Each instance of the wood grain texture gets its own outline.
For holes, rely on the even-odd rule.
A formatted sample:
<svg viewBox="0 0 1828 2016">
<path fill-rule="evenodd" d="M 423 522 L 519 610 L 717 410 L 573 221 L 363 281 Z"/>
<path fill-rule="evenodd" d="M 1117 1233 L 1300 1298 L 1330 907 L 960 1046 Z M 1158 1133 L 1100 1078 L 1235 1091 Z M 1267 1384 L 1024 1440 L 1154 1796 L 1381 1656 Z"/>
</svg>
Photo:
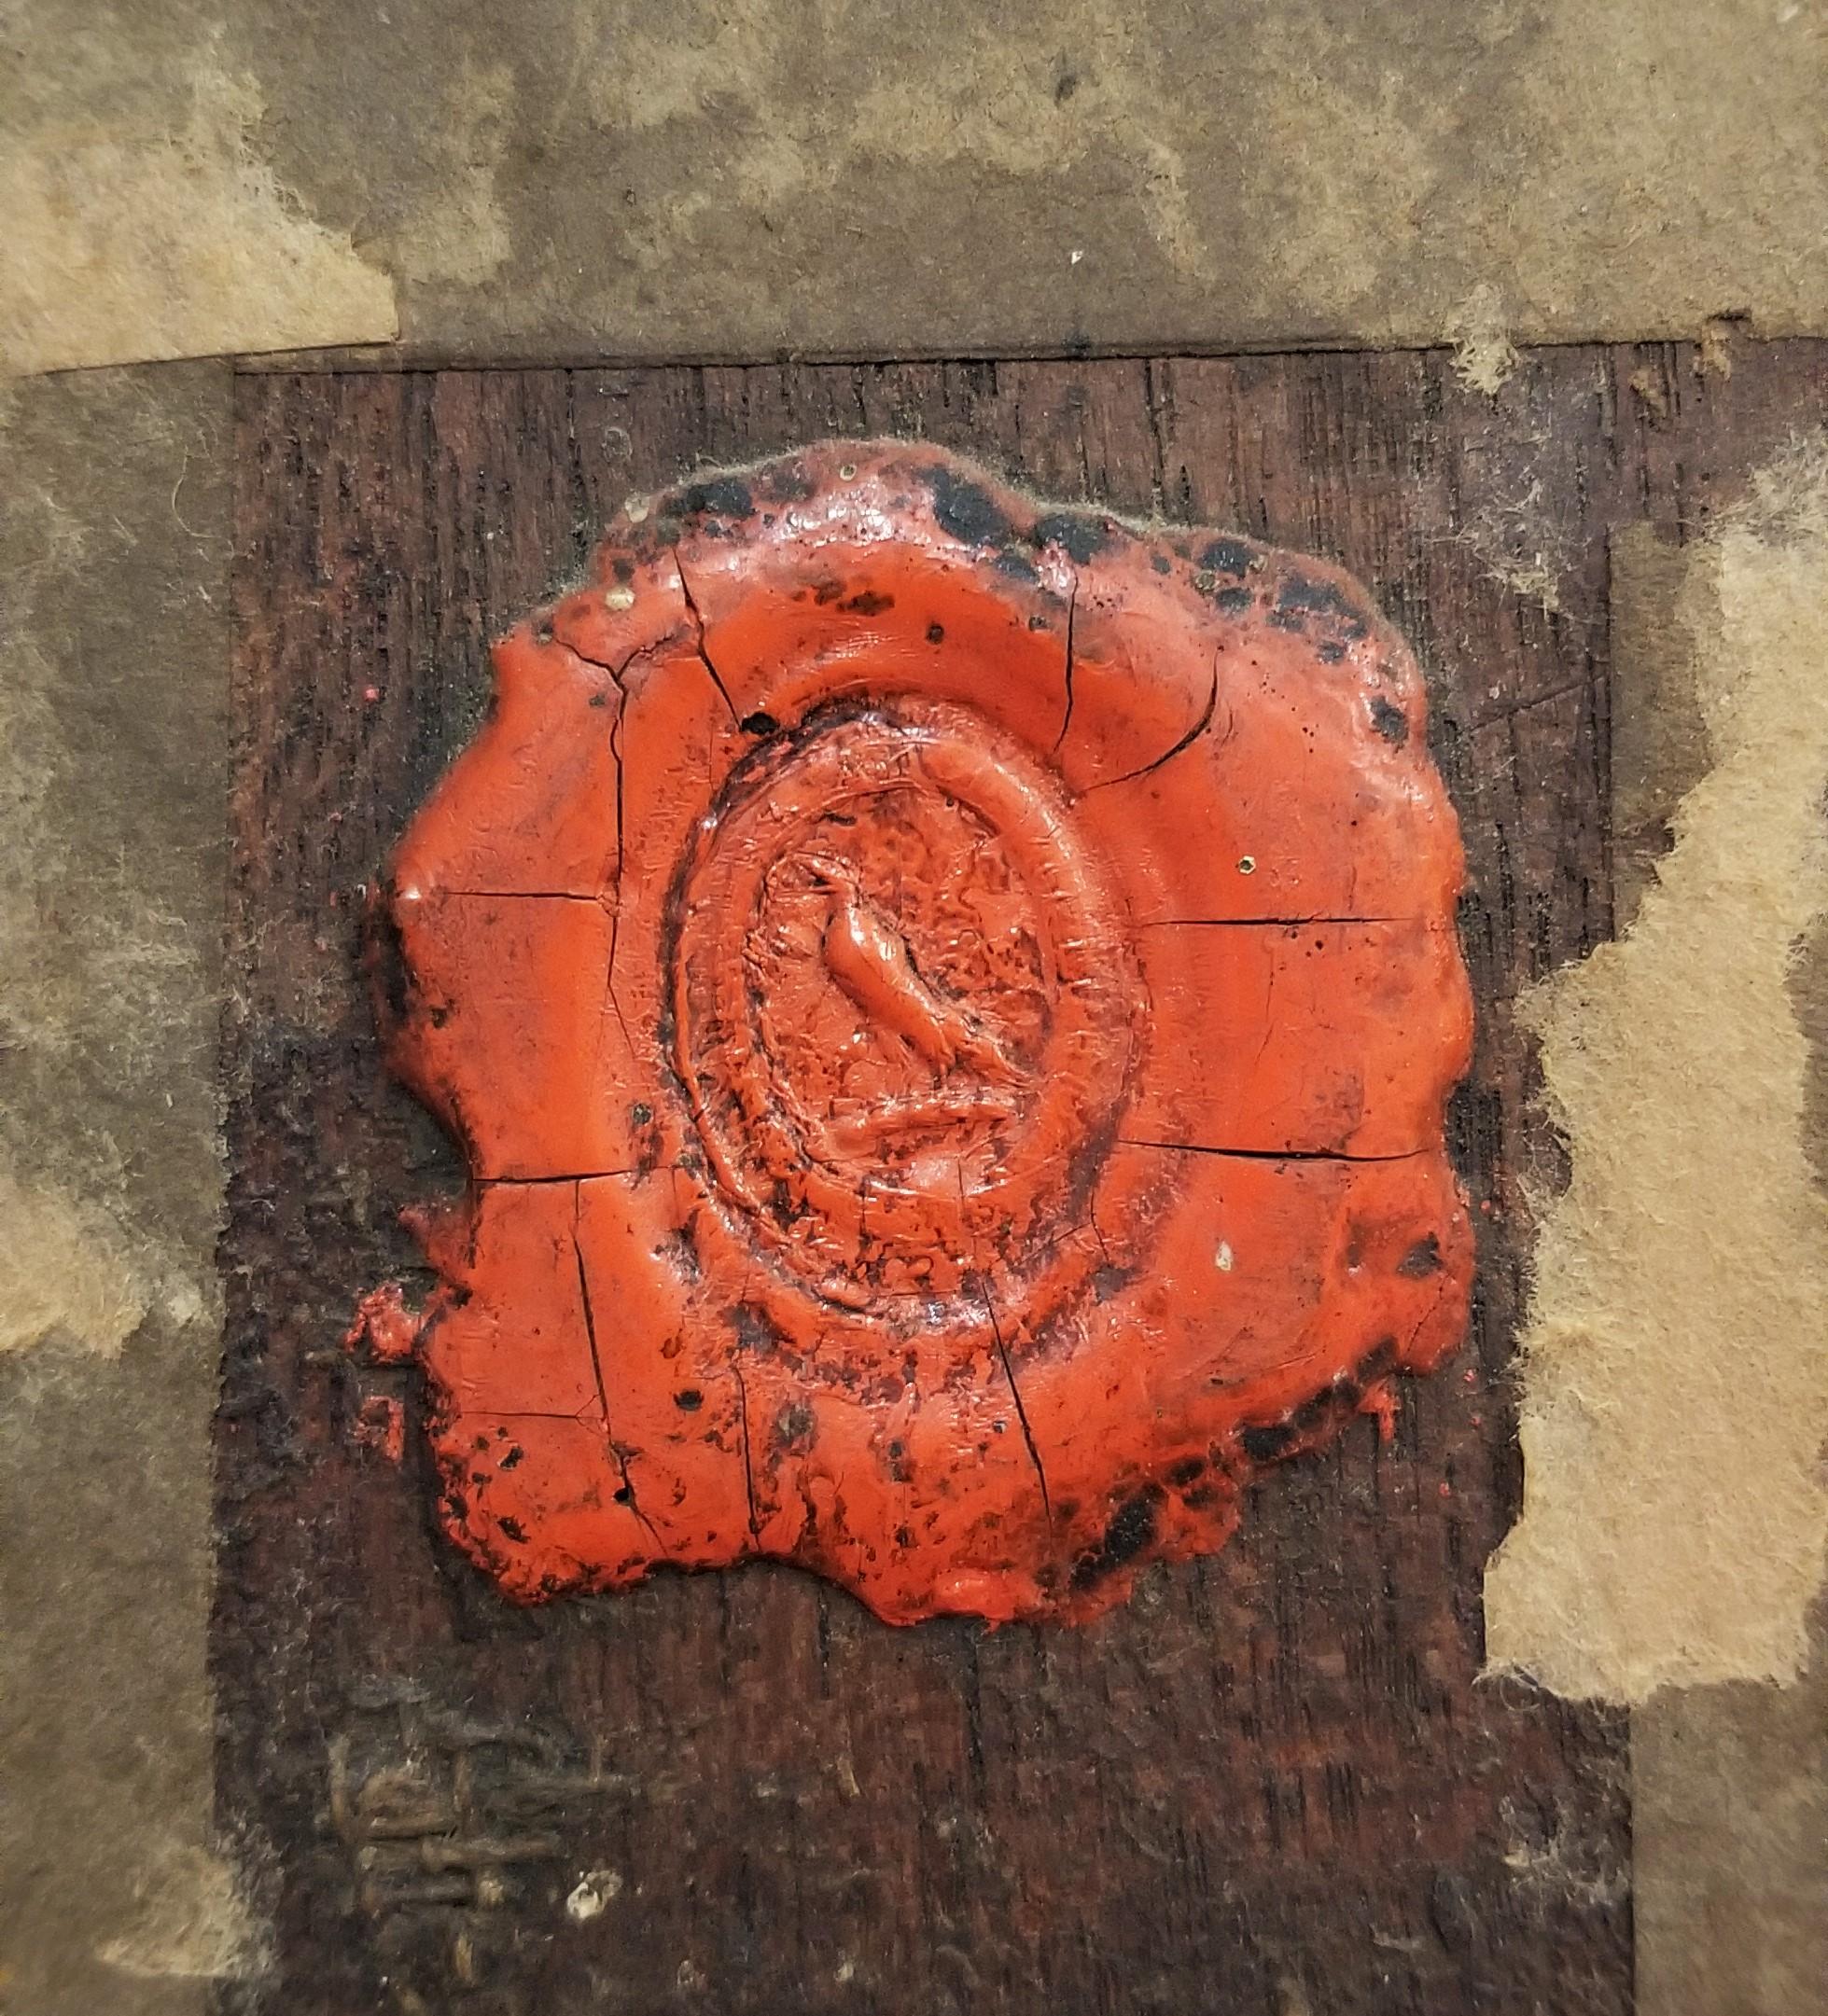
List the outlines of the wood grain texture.
<svg viewBox="0 0 1828 2016">
<path fill-rule="evenodd" d="M 1621 2011 L 1631 2002 L 1624 1718 L 1478 1677 L 1482 1565 L 1514 1514 L 1519 1482 L 1506 1380 L 1528 1239 L 1522 1188 L 1556 1180 L 1557 1147 L 1530 1113 L 1531 1058 L 1511 1013 L 1519 988 L 1609 933 L 1608 536 L 1632 521 L 1682 534 L 1780 437 L 1800 386 L 1824 378 L 1821 345 L 1740 351 L 1732 378 L 1698 378 L 1688 352 L 1565 350 L 1534 355 L 1494 403 L 1462 389 L 1441 354 L 1137 363 L 246 378 L 240 385 L 232 971 L 229 1345 L 218 1439 L 219 1592 L 215 1633 L 222 1815 L 267 1866 L 277 1972 L 228 2003 L 300 2010 L 1113 2011 Z M 354 1369 L 337 1345 L 361 1286 L 414 1264 L 395 1212 L 461 1175 L 446 1144 L 382 1071 L 358 967 L 359 911 L 380 860 L 486 702 L 486 642 L 575 570 L 611 508 L 703 462 L 738 461 L 826 434 L 914 433 L 980 454 L 1040 491 L 1223 525 L 1338 560 L 1373 586 L 1430 675 L 1433 744 L 1463 820 L 1473 884 L 1460 921 L 1482 1021 L 1456 1144 L 1472 1196 L 1488 1201 L 1472 1336 L 1460 1361 L 1408 1388 L 1391 1445 L 1367 1422 L 1255 1490 L 1238 1538 L 1217 1559 L 1151 1573 L 1129 1606 L 1081 1632 L 942 1622 L 892 1631 L 829 1586 L 780 1567 L 662 1579 L 630 1595 L 514 1610 L 434 1533 L 429 1467 L 416 1433 L 398 1470 L 350 1433 L 365 1396 L 420 1402 L 405 1370 Z"/>
</svg>

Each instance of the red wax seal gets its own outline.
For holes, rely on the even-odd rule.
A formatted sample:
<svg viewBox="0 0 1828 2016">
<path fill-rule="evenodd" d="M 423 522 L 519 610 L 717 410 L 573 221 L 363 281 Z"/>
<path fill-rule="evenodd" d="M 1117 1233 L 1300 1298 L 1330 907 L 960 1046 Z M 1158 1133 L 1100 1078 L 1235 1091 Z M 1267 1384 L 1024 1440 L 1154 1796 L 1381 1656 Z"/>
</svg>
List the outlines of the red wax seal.
<svg viewBox="0 0 1828 2016">
<path fill-rule="evenodd" d="M 443 1282 L 420 1335 L 449 1532 L 516 1597 L 629 1585 L 661 1562 L 705 1568 L 773 1554 L 826 1574 L 895 1622 L 942 1613 L 1086 1619 L 1120 1599 L 1141 1564 L 1221 1546 L 1256 1467 L 1318 1441 L 1355 1409 L 1388 1414 L 1393 1374 L 1430 1368 L 1461 1333 L 1472 1269 L 1467 1210 L 1443 1149 L 1444 1100 L 1467 1064 L 1471 1007 L 1452 920 L 1463 869 L 1455 821 L 1424 745 L 1421 683 L 1402 644 L 1337 570 L 1213 532 L 1142 532 L 1096 512 L 1040 507 L 930 448 L 840 442 L 696 482 L 624 513 L 597 552 L 591 580 L 498 645 L 495 712 L 402 841 L 389 872 L 391 1061 L 461 1140 L 475 1179 L 464 1209 L 424 1228 Z"/>
</svg>

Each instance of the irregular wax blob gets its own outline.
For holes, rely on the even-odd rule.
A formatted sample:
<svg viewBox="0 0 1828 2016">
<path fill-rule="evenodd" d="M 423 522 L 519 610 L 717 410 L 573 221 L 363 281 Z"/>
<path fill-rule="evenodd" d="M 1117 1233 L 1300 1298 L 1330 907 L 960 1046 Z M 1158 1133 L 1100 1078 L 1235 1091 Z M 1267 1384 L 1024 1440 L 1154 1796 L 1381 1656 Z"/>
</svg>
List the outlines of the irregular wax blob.
<svg viewBox="0 0 1828 2016">
<path fill-rule="evenodd" d="M 465 1207 L 423 1221 L 441 1281 L 419 1332 L 448 1532 L 515 1597 L 627 1586 L 662 1563 L 705 1568 L 772 1554 L 831 1577 L 892 1622 L 945 1612 L 1083 1620 L 1122 1599 L 1143 1564 L 1221 1547 L 1253 1472 L 1323 1439 L 1356 1410 L 1388 1417 L 1394 1376 L 1432 1367 L 1462 1334 L 1472 1262 L 1465 1203 L 1443 1150 L 1443 1105 L 1467 1058 L 1472 1013 L 1452 918 L 1463 869 L 1456 823 L 1426 751 L 1421 682 L 1402 643 L 1337 571 L 1213 532 L 1147 536 L 1099 514 L 1035 507 L 966 463 L 912 445 L 832 443 L 635 505 L 609 531 L 588 582 L 498 647 L 499 704 L 397 851 L 376 947 L 393 1064 L 464 1144 L 474 1181 Z"/>
</svg>

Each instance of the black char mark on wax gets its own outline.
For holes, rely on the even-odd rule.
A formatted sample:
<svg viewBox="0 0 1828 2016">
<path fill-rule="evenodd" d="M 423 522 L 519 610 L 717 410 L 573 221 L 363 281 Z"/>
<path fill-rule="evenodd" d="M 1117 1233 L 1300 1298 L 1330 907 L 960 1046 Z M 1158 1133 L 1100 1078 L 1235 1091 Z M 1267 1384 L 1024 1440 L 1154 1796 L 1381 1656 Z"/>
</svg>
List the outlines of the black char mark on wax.
<svg viewBox="0 0 1828 2016">
<path fill-rule="evenodd" d="M 1369 625 L 1365 616 L 1345 591 L 1334 583 L 1299 573 L 1291 573 L 1279 584 L 1270 620 L 1282 629 L 1300 630 L 1310 618 L 1322 618 L 1342 635 L 1355 642 L 1368 635 Z"/>
<path fill-rule="evenodd" d="M 1082 512 L 1059 511 L 1046 514 L 1035 523 L 1031 536 L 1036 547 L 1058 546 L 1077 563 L 1087 563 L 1110 542 L 1107 525 L 1095 516 Z"/>
<path fill-rule="evenodd" d="M 1412 1246 L 1395 1270 L 1402 1276 L 1411 1279 L 1424 1279 L 1440 1271 L 1443 1266 L 1439 1236 L 1431 1231 Z"/>
<path fill-rule="evenodd" d="M 1238 578 L 1244 576 L 1261 562 L 1261 550 L 1250 542 L 1235 536 L 1221 536 L 1210 541 L 1198 555 L 1198 565 L 1215 574 Z"/>
<path fill-rule="evenodd" d="M 665 500 L 663 508 L 675 516 L 712 515 L 739 521 L 752 516 L 756 507 L 748 483 L 735 477 L 716 477 L 681 486 Z"/>
<path fill-rule="evenodd" d="M 1370 710 L 1373 724 L 1379 734 L 1395 746 L 1402 746 L 1408 740 L 1409 723 L 1406 714 L 1381 694 L 1372 697 Z"/>
<path fill-rule="evenodd" d="M 1357 1409 L 1368 1389 L 1392 1370 L 1396 1362 L 1396 1340 L 1387 1337 L 1361 1358 L 1352 1371 L 1339 1376 L 1327 1387 L 1300 1405 L 1280 1421 L 1247 1425 L 1240 1430 L 1239 1440 L 1245 1455 L 1254 1463 L 1269 1463 L 1285 1455 L 1324 1425 Z"/>
<path fill-rule="evenodd" d="M 1126 1498 L 1112 1514 L 1100 1544 L 1076 1561 L 1070 1578 L 1073 1588 L 1081 1590 L 1090 1588 L 1140 1554 L 1155 1539 L 1159 1503 L 1163 1495 L 1159 1486 L 1151 1485 Z"/>
<path fill-rule="evenodd" d="M 963 543 L 975 546 L 988 546 L 1007 541 L 1015 531 L 1005 512 L 987 490 L 942 464 L 935 464 L 918 472 L 933 496 L 935 518 L 945 533 Z"/>
</svg>

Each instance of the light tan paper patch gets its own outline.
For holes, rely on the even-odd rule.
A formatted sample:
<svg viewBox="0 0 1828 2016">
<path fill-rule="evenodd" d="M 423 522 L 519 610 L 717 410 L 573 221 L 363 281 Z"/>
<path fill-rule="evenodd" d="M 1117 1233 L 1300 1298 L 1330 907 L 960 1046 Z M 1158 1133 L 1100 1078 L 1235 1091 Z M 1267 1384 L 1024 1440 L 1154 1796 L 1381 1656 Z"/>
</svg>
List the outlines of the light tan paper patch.
<svg viewBox="0 0 1828 2016">
<path fill-rule="evenodd" d="M 1828 909 L 1823 791 L 1828 783 L 1828 456 L 1798 453 L 1756 481 L 1751 500 L 1690 555 L 1673 613 L 1691 642 L 1696 706 L 1710 765 L 1676 809 L 1674 841 L 1626 935 L 1542 986 L 1526 1010 L 1541 1037 L 1548 1100 L 1570 1145 L 1572 1181 L 1545 1213 L 1523 1361 L 1524 1515 L 1486 1573 L 1487 1643 L 1493 1667 L 1523 1669 L 1560 1693 L 1638 1703 L 1660 1687 L 1737 1679 L 1793 1680 L 1806 1661 L 1806 1616 L 1822 1578 L 1828 1522 L 1822 1460 L 1828 1426 L 1828 1201 L 1816 1186 L 1805 1141 L 1811 1055 L 1792 983 L 1804 939 Z"/>
<path fill-rule="evenodd" d="M 0 158 L 0 377 L 106 364 L 392 340 L 398 329 L 391 279 L 359 257 L 350 241 L 316 224 L 282 188 L 249 142 L 261 104 L 253 85 L 205 61 L 198 70 L 188 120 L 176 131 L 83 118 L 22 122 Z"/>
<path fill-rule="evenodd" d="M 127 1244 L 98 1210 L 54 1184 L 28 1187 L 0 1167 L 0 1352 L 27 1348 L 60 1331 L 109 1356 L 117 1354 L 146 1314 L 148 1293 Z"/>
<path fill-rule="evenodd" d="M 103 1944 L 98 1956 L 105 1965 L 131 1977 L 184 1981 L 243 1979 L 259 1974 L 267 1963 L 266 1930 L 249 1909 L 234 1868 L 223 1857 L 193 1845 L 167 1844 L 141 1877 L 136 1888 L 138 1910 L 124 1932 Z"/>
</svg>

